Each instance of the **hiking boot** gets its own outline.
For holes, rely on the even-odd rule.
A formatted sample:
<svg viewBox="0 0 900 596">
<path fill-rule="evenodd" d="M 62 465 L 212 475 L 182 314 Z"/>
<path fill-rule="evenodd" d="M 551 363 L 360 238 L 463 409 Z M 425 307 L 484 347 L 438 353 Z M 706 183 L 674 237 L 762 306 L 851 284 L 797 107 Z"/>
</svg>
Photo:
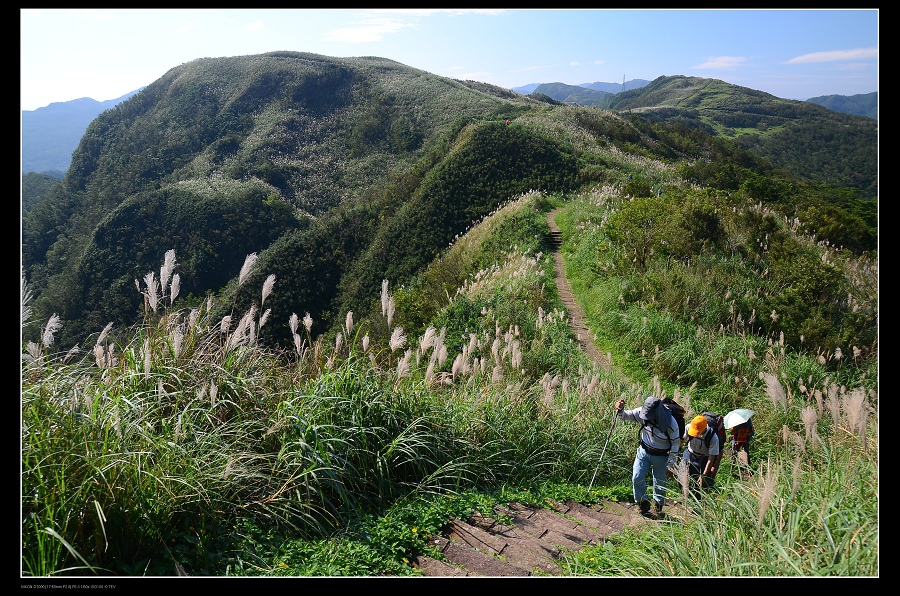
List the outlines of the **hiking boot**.
<svg viewBox="0 0 900 596">
<path fill-rule="evenodd" d="M 663 510 L 663 505 L 659 503 L 655 503 L 655 509 L 656 517 L 659 519 L 663 518 L 664 515 Z"/>
<path fill-rule="evenodd" d="M 642 499 L 639 505 L 641 513 L 645 515 L 649 513 L 651 506 L 651 504 L 649 500 L 644 499 L 643 501 Z"/>
</svg>

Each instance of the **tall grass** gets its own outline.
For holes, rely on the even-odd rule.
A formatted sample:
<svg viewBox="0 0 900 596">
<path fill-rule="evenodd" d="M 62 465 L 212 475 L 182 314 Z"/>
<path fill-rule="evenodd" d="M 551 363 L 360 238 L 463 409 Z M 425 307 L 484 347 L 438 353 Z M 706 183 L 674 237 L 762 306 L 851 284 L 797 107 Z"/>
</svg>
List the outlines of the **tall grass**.
<svg viewBox="0 0 900 596">
<path fill-rule="evenodd" d="M 621 396 L 634 408 L 649 393 L 674 395 L 695 411 L 748 407 L 756 410 L 752 481 L 733 479 L 726 459 L 715 492 L 693 505 L 697 517 L 637 535 L 627 533 L 566 563 L 574 575 L 870 575 L 877 572 L 877 364 L 787 349 L 781 342 L 732 327 L 702 328 L 643 298 L 634 278 L 615 278 L 600 264 L 569 270 L 601 343 L 634 381 L 595 366 L 579 351 L 552 283 L 552 263 L 542 244 L 549 235 L 544 213 L 555 200 L 531 192 L 499 209 L 452 245 L 423 277 L 456 280 L 457 291 L 440 299 L 418 295 L 435 312 L 422 329 L 403 320 L 415 293 L 382 283 L 380 313 L 358 321 L 350 311 L 335 336 L 313 338 L 311 317 L 271 322 L 261 304 L 280 287 L 271 275 L 262 286 L 259 305 L 225 320 L 213 320 L 214 296 L 198 308 L 179 309 L 172 292 L 146 278 L 145 323 L 120 333 L 104 328 L 88 351 L 53 354 L 53 334 L 66 321 L 52 320 L 42 324 L 42 344 L 25 346 L 22 363 L 22 576 L 134 575 L 413 575 L 408 562 L 448 520 L 512 495 L 539 503 L 546 491 L 559 491 L 588 503 L 612 494 L 628 499 L 637 429 L 617 425 L 600 462 L 615 402 Z M 569 262 L 585 262 L 588 244 L 602 251 L 603 212 L 614 197 L 593 195 L 567 203 L 562 219 Z M 295 339 L 292 352 L 259 344 L 259 329 L 266 324 L 288 324 Z M 490 244 L 490 237 L 524 231 L 516 241 Z M 23 326 L 37 324 L 25 316 L 28 297 L 22 278 Z M 173 280 L 174 255 L 167 255 L 164 278 Z M 405 290 L 405 312 L 393 300 Z"/>
</svg>

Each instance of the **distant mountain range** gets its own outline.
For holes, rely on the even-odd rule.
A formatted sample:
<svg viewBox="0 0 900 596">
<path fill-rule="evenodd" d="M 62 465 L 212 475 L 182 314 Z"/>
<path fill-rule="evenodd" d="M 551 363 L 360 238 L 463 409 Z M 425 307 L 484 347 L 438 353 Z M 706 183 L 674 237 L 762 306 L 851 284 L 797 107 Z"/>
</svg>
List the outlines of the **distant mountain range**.
<svg viewBox="0 0 900 596">
<path fill-rule="evenodd" d="M 596 82 L 579 84 L 577 87 L 608 93 L 616 93 L 645 86 L 651 81 L 640 79 L 634 79 L 623 83 Z M 521 94 L 530 94 L 536 91 L 538 87 L 549 83 L 533 83 L 524 86 L 511 88 L 511 90 Z M 562 85 L 562 83 L 551 83 L 554 85 Z"/>
<path fill-rule="evenodd" d="M 652 81 L 633 79 L 622 84 L 606 82 L 583 83 L 578 85 L 570 85 L 558 82 L 548 83 L 534 83 L 510 89 L 521 94 L 542 94 L 561 102 L 605 108 L 611 108 L 613 101 L 612 96 L 621 92 L 645 87 Z M 823 106 L 833 111 L 878 119 L 878 92 L 848 96 L 842 95 L 831 95 L 808 98 L 807 102 Z"/>
<path fill-rule="evenodd" d="M 83 98 L 66 102 L 57 102 L 32 111 L 22 110 L 22 173 L 36 172 L 61 179 L 69 167 L 72 153 L 77 147 L 88 125 L 101 113 L 128 99 L 139 92 L 141 88 L 116 99 L 100 101 L 89 98 Z M 542 94 L 561 102 L 605 108 L 610 108 L 615 95 L 630 90 L 643 88 L 652 81 L 634 79 L 623 83 L 598 82 L 569 85 L 561 83 L 534 83 L 510 89 L 522 95 Z M 849 96 L 830 95 L 811 98 L 806 100 L 837 112 L 864 116 L 878 120 L 878 92 Z"/>
<path fill-rule="evenodd" d="M 833 111 L 864 116 L 878 120 L 878 92 L 873 92 L 865 94 L 859 94 L 850 96 L 838 95 L 829 95 L 810 98 L 807 102 L 814 103 L 821 105 Z"/>
<path fill-rule="evenodd" d="M 140 88 L 116 99 L 100 101 L 89 98 L 82 98 L 65 102 L 55 102 L 45 107 L 21 111 L 22 173 L 34 172 L 45 173 L 61 178 L 69 167 L 72 152 L 76 149 L 89 124 L 102 112 L 113 107 L 137 93 Z"/>
</svg>

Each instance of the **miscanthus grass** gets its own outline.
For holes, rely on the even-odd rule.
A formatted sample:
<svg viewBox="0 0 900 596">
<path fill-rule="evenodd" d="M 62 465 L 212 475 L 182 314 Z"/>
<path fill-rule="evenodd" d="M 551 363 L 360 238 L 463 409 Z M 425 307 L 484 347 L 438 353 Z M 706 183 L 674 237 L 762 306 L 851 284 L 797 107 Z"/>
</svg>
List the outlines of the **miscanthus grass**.
<svg viewBox="0 0 900 596">
<path fill-rule="evenodd" d="M 22 576 L 308 575 L 415 575 L 408 563 L 451 518 L 490 508 L 493 499 L 517 498 L 538 505 L 546 494 L 591 502 L 614 496 L 628 501 L 637 429 L 623 423 L 610 430 L 614 402 L 621 397 L 634 408 L 648 395 L 671 396 L 694 412 L 748 407 L 756 411 L 750 480 L 739 479 L 726 456 L 714 491 L 695 501 L 672 480 L 670 496 L 687 504 L 695 516 L 639 534 L 627 533 L 566 560 L 571 575 L 877 575 L 878 397 L 868 368 L 853 373 L 852 353 L 795 354 L 778 340 L 677 325 L 656 313 L 626 303 L 622 338 L 641 337 L 644 344 L 614 343 L 613 364 L 643 361 L 645 373 L 632 379 L 592 366 L 578 349 L 552 285 L 552 260 L 525 237 L 486 258 L 472 238 L 484 232 L 478 223 L 441 260 L 448 267 L 478 263 L 434 319 L 422 330 L 410 331 L 398 315 L 389 281 L 382 283 L 380 311 L 368 318 L 345 312 L 338 333 L 327 342 L 311 333 L 316 323 L 302 309 L 276 322 L 262 304 L 280 289 L 274 277 L 264 278 L 258 306 L 213 321 L 213 297 L 196 307 L 178 308 L 175 253 L 137 288 L 145 295 L 145 323 L 125 332 L 107 327 L 76 350 L 55 353 L 53 337 L 65 320 L 31 321 L 27 309 L 27 283 L 22 283 L 23 325 L 41 325 L 41 342 L 22 347 Z M 539 229 L 548 200 L 530 192 L 481 222 L 503 230 L 501 218 L 513 218 L 507 229 Z M 259 328 L 274 324 L 288 325 L 294 344 L 282 350 L 259 344 Z M 617 294 L 584 292 L 619 304 Z"/>
</svg>

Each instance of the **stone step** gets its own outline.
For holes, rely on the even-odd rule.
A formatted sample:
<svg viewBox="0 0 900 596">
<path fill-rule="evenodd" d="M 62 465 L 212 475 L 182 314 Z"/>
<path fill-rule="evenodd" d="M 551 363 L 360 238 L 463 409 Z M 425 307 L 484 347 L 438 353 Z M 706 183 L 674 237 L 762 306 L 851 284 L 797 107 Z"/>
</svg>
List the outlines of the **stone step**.
<svg viewBox="0 0 900 596">
<path fill-rule="evenodd" d="M 450 539 L 495 556 L 527 572 L 531 575 L 559 575 L 561 570 L 554 560 L 556 556 L 538 540 L 531 536 L 520 536 L 487 530 L 456 520 L 451 524 Z"/>
<path fill-rule="evenodd" d="M 611 535 L 629 527 L 658 522 L 641 515 L 637 507 L 630 503 L 605 502 L 589 506 L 569 500 L 560 502 L 550 500 L 545 508 L 536 508 L 515 502 L 495 506 L 491 516 L 476 512 L 466 521 L 455 519 L 447 526 L 444 535 L 431 539 L 445 561 L 422 555 L 411 563 L 425 576 L 439 577 L 460 576 L 558 576 L 564 573 L 559 563 L 564 551 L 573 552 L 601 542 Z"/>
</svg>

